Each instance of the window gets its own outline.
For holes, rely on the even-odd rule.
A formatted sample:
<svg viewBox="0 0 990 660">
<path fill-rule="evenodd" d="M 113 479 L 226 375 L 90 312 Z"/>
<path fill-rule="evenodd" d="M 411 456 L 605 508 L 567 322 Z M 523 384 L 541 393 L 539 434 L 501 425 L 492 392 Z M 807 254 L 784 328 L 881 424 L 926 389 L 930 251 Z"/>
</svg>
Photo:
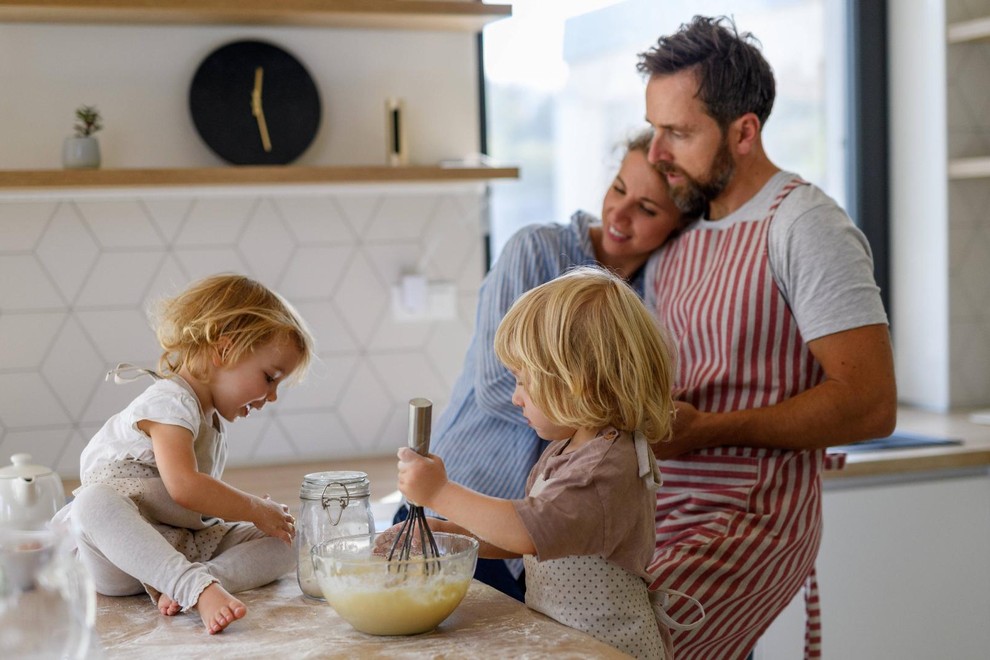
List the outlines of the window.
<svg viewBox="0 0 990 660">
<path fill-rule="evenodd" d="M 738 2 L 716 0 L 702 4 L 689 0 L 513 0 L 513 17 L 486 26 L 483 39 L 487 108 L 487 151 L 494 160 L 521 166 L 521 180 L 492 184 L 490 241 L 493 258 L 516 229 L 531 223 L 564 222 L 579 208 L 599 215 L 602 197 L 620 161 L 622 140 L 645 127 L 644 78 L 636 70 L 637 56 L 699 12 L 733 16 L 740 31 L 754 33 L 777 78 L 777 100 L 763 133 L 768 154 L 778 167 L 797 172 L 845 205 L 846 135 L 845 3 L 828 0 L 752 0 L 740 11 Z"/>
</svg>

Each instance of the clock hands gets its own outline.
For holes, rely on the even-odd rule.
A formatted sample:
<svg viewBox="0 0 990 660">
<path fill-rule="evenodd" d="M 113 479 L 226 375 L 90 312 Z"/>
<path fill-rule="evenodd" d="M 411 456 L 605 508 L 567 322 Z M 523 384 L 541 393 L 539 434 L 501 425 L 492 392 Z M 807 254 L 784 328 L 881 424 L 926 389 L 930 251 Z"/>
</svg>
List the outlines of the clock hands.
<svg viewBox="0 0 990 660">
<path fill-rule="evenodd" d="M 251 107 L 253 116 L 256 118 L 264 152 L 271 152 L 272 148 L 261 100 L 263 73 L 263 67 L 258 66 L 255 70 L 255 74 L 254 87 L 251 94 Z"/>
</svg>

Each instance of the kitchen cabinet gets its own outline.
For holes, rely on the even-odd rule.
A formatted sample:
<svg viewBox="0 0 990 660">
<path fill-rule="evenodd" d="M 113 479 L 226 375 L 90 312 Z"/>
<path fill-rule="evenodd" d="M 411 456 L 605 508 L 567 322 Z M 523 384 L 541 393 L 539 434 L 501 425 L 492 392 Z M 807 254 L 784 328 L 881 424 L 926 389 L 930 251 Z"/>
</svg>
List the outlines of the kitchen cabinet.
<svg viewBox="0 0 990 660">
<path fill-rule="evenodd" d="M 823 481 L 824 536 L 816 564 L 821 596 L 824 660 L 846 660 L 956 658 L 984 658 L 990 642 L 990 532 L 990 426 L 972 423 L 967 413 L 941 414 L 903 407 L 898 410 L 898 429 L 907 433 L 963 440 L 961 445 L 866 452 L 849 452 L 844 470 L 826 472 Z M 799 594 L 763 636 L 756 649 L 755 660 L 788 660 L 802 657 L 805 623 L 803 594 Z"/>
<path fill-rule="evenodd" d="M 931 658 L 982 658 L 990 644 L 990 522 L 990 472 L 977 470 L 931 474 L 916 479 L 846 480 L 826 482 L 823 502 L 824 530 L 817 566 L 821 600 L 824 660 L 871 660 L 877 658 L 924 660 Z M 805 624 L 803 593 L 798 596 L 759 641 L 754 660 L 783 660 L 802 657 Z"/>
<path fill-rule="evenodd" d="M 63 27 L 112 25 L 155 26 L 229 26 L 275 28 L 332 28 L 406 31 L 443 31 L 476 32 L 489 22 L 511 15 L 511 5 L 448 0 L 282 0 L 273 4 L 270 0 L 161 0 L 152 3 L 145 0 L 0 0 L 0 24 L 51 24 Z M 351 150 L 356 161 L 328 165 L 324 162 L 272 167 L 201 167 L 195 164 L 144 168 L 132 160 L 123 167 L 96 170 L 22 169 L 0 170 L 0 191 L 121 187 L 234 186 L 251 185 L 436 182 L 481 181 L 518 178 L 517 167 L 445 167 L 421 164 L 391 167 L 368 165 L 364 154 Z"/>
</svg>

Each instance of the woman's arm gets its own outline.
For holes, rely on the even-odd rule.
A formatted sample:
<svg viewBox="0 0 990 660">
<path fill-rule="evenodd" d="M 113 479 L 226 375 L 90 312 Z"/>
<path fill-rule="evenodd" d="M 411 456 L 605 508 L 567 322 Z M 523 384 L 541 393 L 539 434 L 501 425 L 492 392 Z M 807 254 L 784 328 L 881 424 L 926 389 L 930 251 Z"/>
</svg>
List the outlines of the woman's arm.
<svg viewBox="0 0 990 660">
<path fill-rule="evenodd" d="M 525 419 L 510 401 L 516 381 L 496 356 L 494 350 L 494 337 L 501 320 L 518 297 L 527 291 L 561 274 L 551 265 L 556 265 L 560 247 L 559 228 L 528 227 L 520 230 L 510 238 L 481 286 L 476 318 L 473 362 L 475 392 L 478 405 L 487 413 L 508 422 L 525 425 Z M 547 252 L 553 253 L 555 259 L 547 260 Z"/>
<path fill-rule="evenodd" d="M 294 536 L 294 529 L 288 506 L 244 492 L 197 470 L 197 463 L 193 446 L 194 438 L 189 430 L 180 426 L 144 420 L 137 423 L 137 427 L 150 436 L 157 466 L 166 489 L 175 502 L 183 507 L 207 516 L 212 516 L 231 521 L 244 521 L 253 523 L 264 533 L 290 543 Z"/>
</svg>

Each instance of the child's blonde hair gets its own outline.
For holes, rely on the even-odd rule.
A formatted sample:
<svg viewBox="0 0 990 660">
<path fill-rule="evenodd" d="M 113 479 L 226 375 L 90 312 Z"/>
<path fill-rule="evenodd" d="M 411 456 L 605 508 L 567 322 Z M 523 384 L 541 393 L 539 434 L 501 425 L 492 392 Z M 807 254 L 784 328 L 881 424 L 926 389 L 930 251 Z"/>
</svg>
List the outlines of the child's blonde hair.
<svg viewBox="0 0 990 660">
<path fill-rule="evenodd" d="M 274 340 L 291 342 L 299 351 L 301 360 L 291 376 L 295 380 L 300 379 L 308 367 L 315 349 L 314 341 L 303 320 L 286 300 L 255 280 L 237 274 L 218 274 L 195 282 L 177 296 L 161 300 L 156 309 L 156 335 L 163 349 L 159 362 L 159 371 L 165 375 L 174 374 L 184 367 L 197 379 L 208 381 L 213 356 L 218 355 L 223 365 L 232 365 L 259 346 Z"/>
<path fill-rule="evenodd" d="M 496 356 L 512 371 L 526 373 L 528 394 L 549 420 L 562 426 L 576 428 L 599 428 L 610 426 L 627 431 L 640 430 L 651 442 L 668 438 L 674 410 L 671 393 L 673 378 L 673 361 L 668 344 L 660 328 L 637 295 L 622 279 L 600 268 L 579 267 L 525 293 L 512 306 L 498 327 L 494 340 Z"/>
</svg>

